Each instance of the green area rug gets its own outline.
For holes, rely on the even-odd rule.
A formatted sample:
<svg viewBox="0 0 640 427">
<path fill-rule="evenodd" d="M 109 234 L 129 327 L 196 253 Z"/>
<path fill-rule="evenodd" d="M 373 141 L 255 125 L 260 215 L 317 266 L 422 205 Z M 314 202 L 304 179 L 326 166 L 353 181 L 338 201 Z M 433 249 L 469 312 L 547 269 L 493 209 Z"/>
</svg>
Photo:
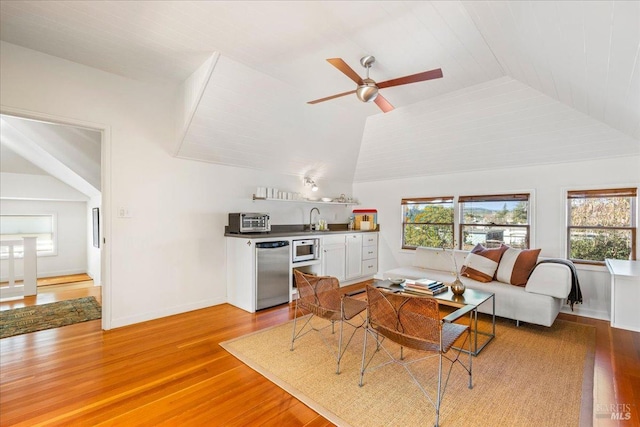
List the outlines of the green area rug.
<svg viewBox="0 0 640 427">
<path fill-rule="evenodd" d="M 101 318 L 101 306 L 93 296 L 39 305 L 7 310 L 0 312 L 0 338 L 4 338 L 37 331 L 59 327 Z"/>
</svg>

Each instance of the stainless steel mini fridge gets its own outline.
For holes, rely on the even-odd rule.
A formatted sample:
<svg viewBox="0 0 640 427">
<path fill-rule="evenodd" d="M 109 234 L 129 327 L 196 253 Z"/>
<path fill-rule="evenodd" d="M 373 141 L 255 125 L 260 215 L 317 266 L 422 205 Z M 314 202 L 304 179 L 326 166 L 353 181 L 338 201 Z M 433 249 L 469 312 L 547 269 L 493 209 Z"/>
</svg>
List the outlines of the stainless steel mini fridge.
<svg viewBox="0 0 640 427">
<path fill-rule="evenodd" d="M 290 246 L 288 241 L 274 241 L 270 242 L 262 242 L 256 244 L 256 257 L 257 261 L 256 274 L 256 310 L 267 308 L 289 302 L 289 281 L 291 273 L 290 268 Z"/>
</svg>

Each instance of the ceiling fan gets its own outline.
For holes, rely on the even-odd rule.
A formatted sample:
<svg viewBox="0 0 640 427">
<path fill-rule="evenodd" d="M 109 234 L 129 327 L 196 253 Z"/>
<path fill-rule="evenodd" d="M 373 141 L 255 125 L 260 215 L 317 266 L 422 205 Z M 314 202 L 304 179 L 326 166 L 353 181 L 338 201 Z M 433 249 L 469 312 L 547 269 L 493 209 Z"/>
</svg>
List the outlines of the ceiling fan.
<svg viewBox="0 0 640 427">
<path fill-rule="evenodd" d="M 395 108 L 379 93 L 379 89 L 419 82 L 444 77 L 440 68 L 411 75 L 378 83 L 369 78 L 369 70 L 375 61 L 375 57 L 371 56 L 365 56 L 360 59 L 360 63 L 366 70 L 366 78 L 362 79 L 345 61 L 340 58 L 331 58 L 326 60 L 351 79 L 359 86 L 354 90 L 350 91 L 315 100 L 308 102 L 308 104 L 314 104 L 322 102 L 355 93 L 362 102 L 375 102 L 382 111 L 386 113 Z"/>
</svg>

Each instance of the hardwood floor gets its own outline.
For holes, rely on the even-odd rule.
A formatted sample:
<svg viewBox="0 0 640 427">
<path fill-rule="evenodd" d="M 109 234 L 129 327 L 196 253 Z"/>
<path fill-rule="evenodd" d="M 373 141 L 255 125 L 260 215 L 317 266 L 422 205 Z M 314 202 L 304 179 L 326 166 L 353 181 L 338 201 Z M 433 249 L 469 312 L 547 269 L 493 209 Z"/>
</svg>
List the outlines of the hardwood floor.
<svg viewBox="0 0 640 427">
<path fill-rule="evenodd" d="M 154 426 L 158 425 L 291 426 L 322 427 L 332 424 L 227 353 L 217 343 L 257 330 L 285 322 L 292 318 L 292 310 L 286 305 L 251 314 L 226 304 L 108 331 L 102 331 L 98 320 L 4 339 L 0 340 L 0 426 L 58 425 L 63 426 L 126 425 Z M 561 314 L 562 319 L 594 325 L 597 331 L 594 382 L 594 426 L 640 426 L 637 403 L 640 399 L 640 334 L 611 328 L 607 322 Z M 57 298 L 66 299 L 101 293 L 99 287 L 61 290 L 65 296 L 39 296 L 23 303 L 31 305 Z M 619 405 L 623 413 L 628 408 L 632 420 L 624 421 L 611 420 L 611 405 Z M 2 303 L 0 309 L 9 308 Z"/>
</svg>

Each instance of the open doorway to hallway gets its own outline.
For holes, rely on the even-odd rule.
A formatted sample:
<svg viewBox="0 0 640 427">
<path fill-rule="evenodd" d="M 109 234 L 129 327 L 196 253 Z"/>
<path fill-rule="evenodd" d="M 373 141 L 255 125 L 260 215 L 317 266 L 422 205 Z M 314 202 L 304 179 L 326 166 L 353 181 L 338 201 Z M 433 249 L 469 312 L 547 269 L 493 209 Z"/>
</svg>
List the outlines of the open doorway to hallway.
<svg viewBox="0 0 640 427">
<path fill-rule="evenodd" d="M 38 239 L 38 296 L 25 298 L 26 306 L 92 295 L 101 301 L 102 265 L 102 229 L 95 229 L 95 212 L 100 212 L 102 204 L 102 131 L 93 129 L 3 114 L 0 117 L 0 170 L 2 185 L 0 189 L 0 219 L 2 223 L 0 239 L 14 239 L 26 235 L 37 235 Z M 6 255 L 0 259 L 0 281 L 7 280 L 8 270 Z M 21 275 L 20 265 L 16 262 L 15 275 L 18 280 Z M 73 277 L 82 273 L 85 277 Z M 61 277 L 54 281 L 51 277 Z M 96 227 L 103 225 L 101 220 Z"/>
</svg>

